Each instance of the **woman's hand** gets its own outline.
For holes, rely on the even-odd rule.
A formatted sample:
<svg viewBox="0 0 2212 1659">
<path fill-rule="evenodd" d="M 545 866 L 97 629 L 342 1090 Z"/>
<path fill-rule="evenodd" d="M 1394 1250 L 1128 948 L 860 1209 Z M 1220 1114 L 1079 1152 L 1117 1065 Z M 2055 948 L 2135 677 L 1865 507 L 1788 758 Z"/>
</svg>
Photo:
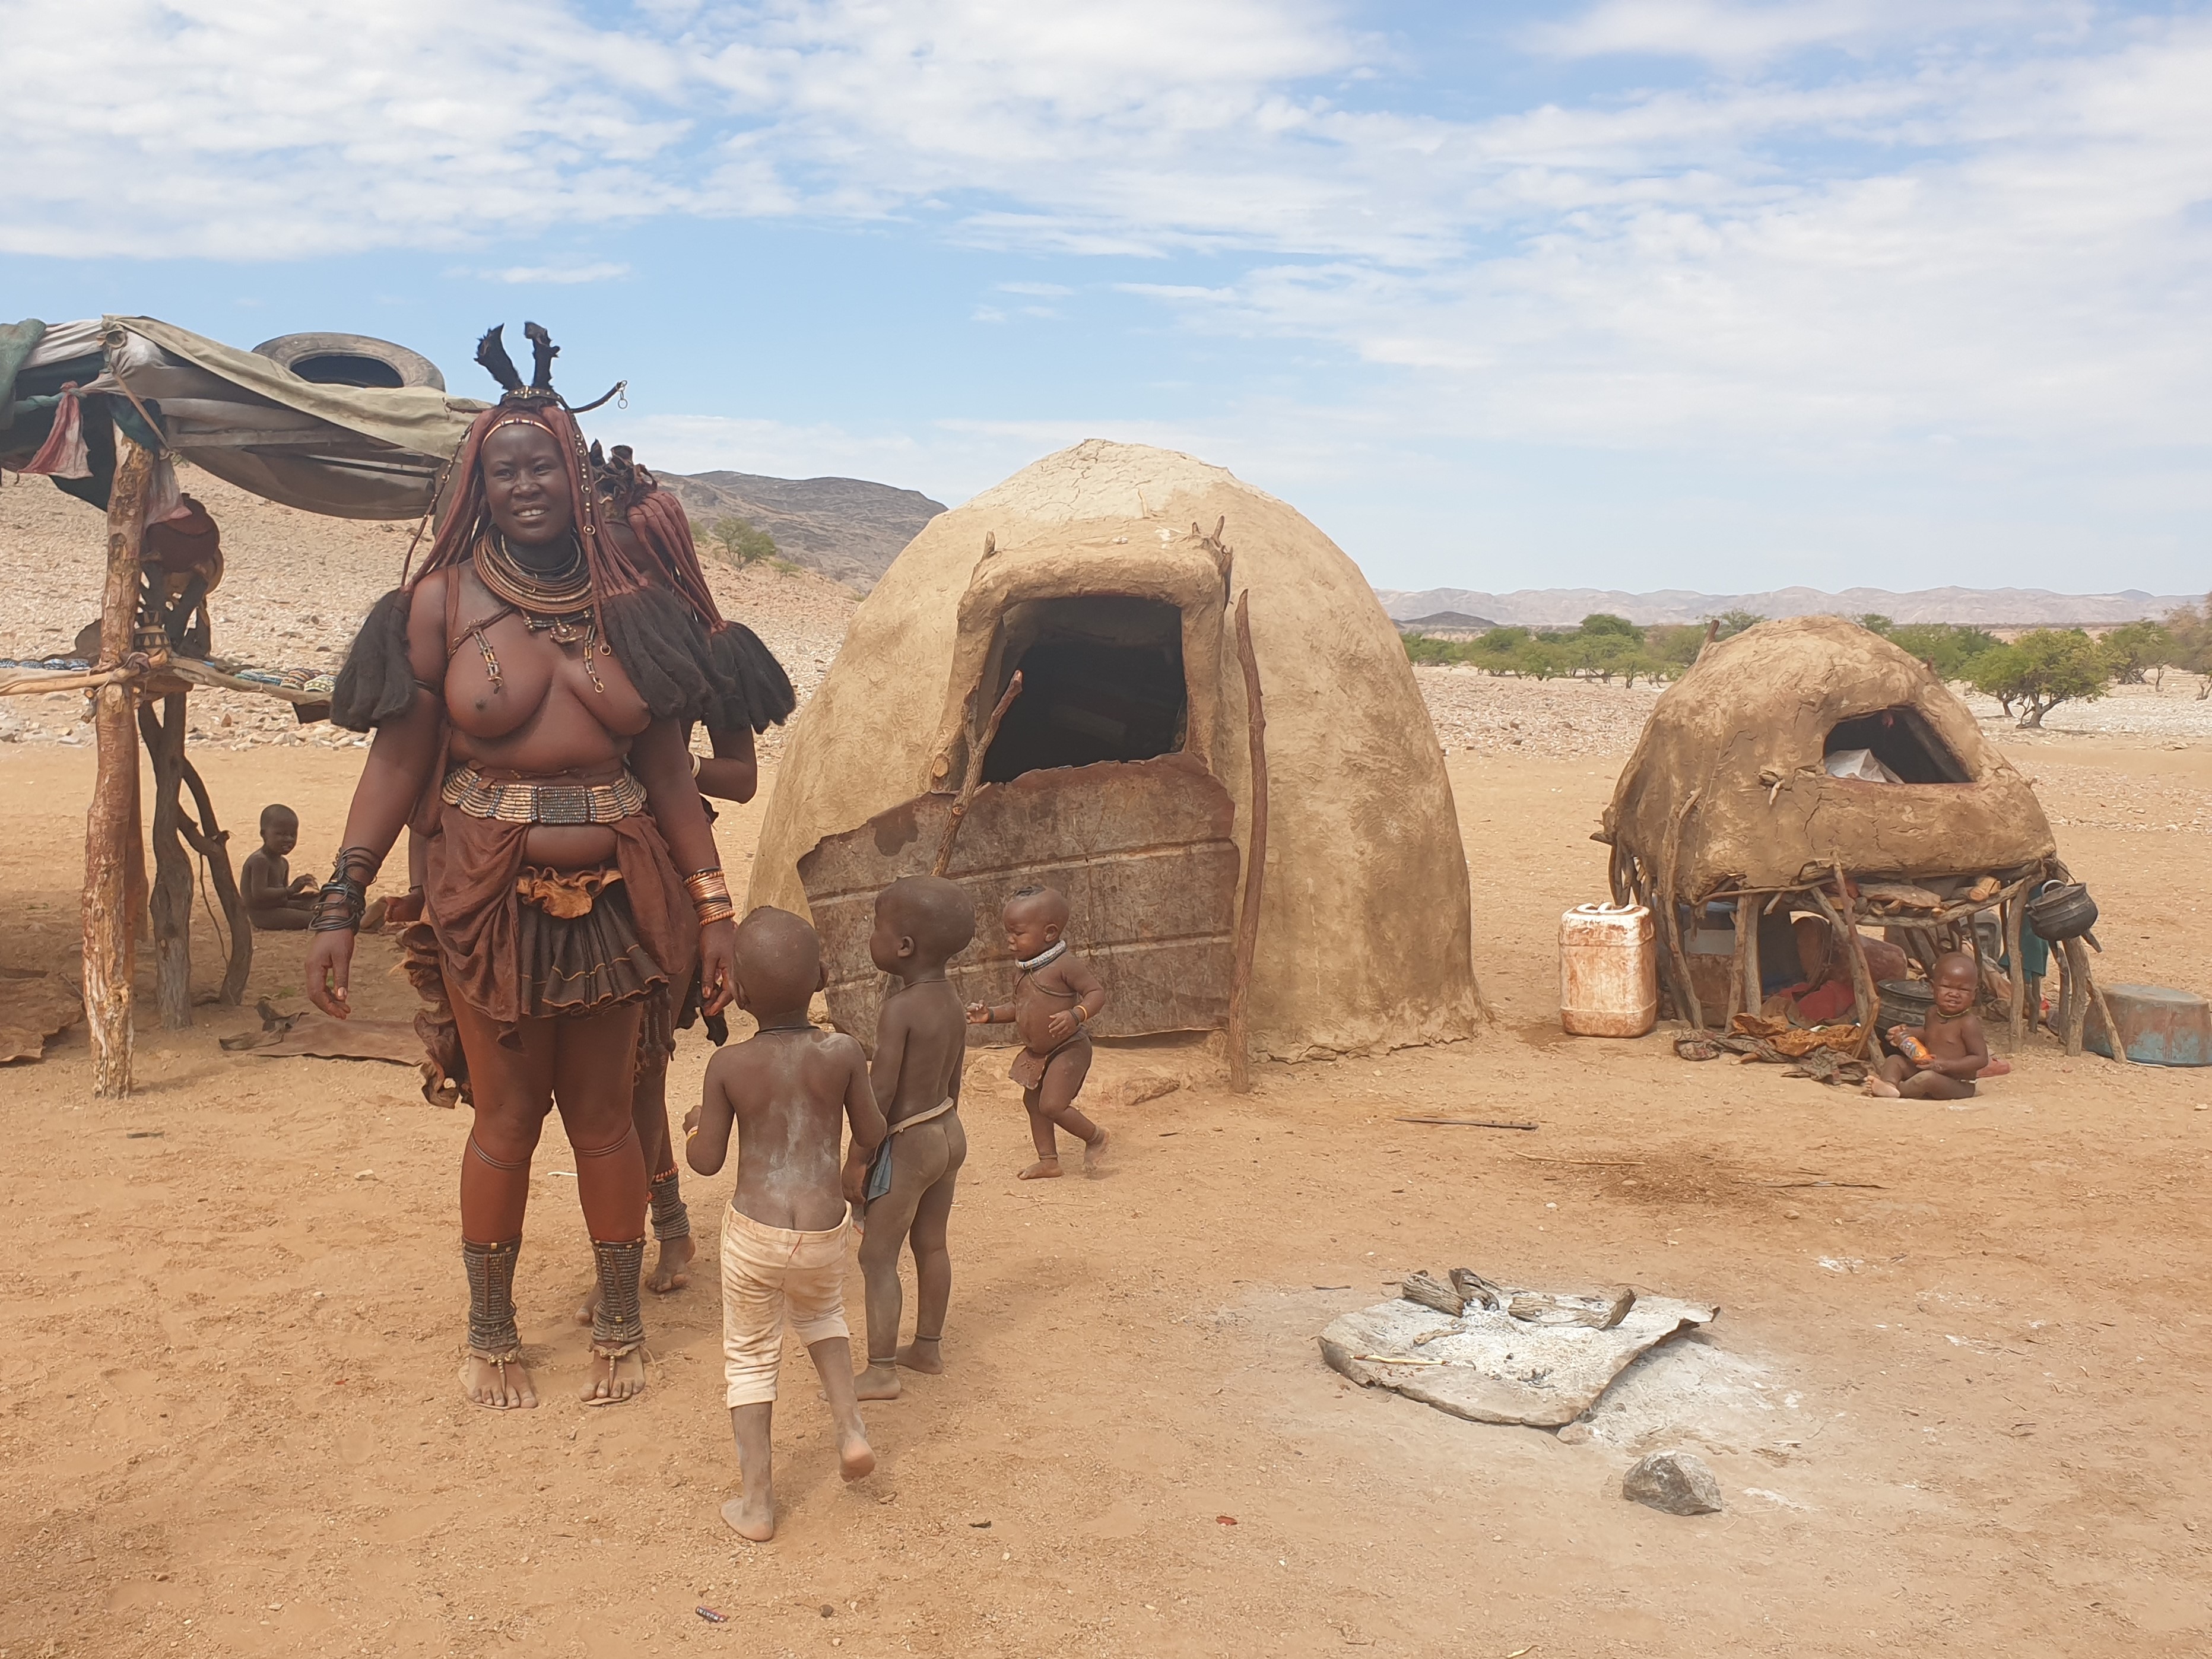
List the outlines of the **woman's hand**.
<svg viewBox="0 0 2212 1659">
<path fill-rule="evenodd" d="M 349 1018 L 348 988 L 356 936 L 351 929 L 319 931 L 313 934 L 306 966 L 307 995 L 314 1006 L 325 1012 L 340 1019 Z"/>
<path fill-rule="evenodd" d="M 737 981 L 734 966 L 734 921 L 726 919 L 702 926 L 700 937 L 700 969 L 703 1014 L 720 1014 L 736 998 Z"/>
</svg>

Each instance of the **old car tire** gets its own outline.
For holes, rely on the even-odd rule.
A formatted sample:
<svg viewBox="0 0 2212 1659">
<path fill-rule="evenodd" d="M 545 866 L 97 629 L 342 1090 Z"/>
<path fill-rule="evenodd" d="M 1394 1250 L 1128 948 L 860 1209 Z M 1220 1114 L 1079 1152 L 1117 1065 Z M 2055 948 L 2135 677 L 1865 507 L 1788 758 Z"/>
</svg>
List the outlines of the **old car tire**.
<svg viewBox="0 0 2212 1659">
<path fill-rule="evenodd" d="M 307 332 L 277 337 L 252 348 L 255 354 L 266 357 L 311 382 L 371 388 L 428 387 L 443 391 L 446 386 L 439 368 L 421 355 L 402 345 L 369 337 L 342 332 Z"/>
</svg>

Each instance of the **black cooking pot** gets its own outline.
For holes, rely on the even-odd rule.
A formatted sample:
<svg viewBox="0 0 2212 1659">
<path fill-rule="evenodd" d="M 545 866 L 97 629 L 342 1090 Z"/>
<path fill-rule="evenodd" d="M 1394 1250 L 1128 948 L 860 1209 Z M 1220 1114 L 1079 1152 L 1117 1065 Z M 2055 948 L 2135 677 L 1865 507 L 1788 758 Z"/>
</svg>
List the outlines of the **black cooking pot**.
<svg viewBox="0 0 2212 1659">
<path fill-rule="evenodd" d="M 1901 1025 L 1914 1031 L 1922 1028 L 1934 1005 L 1934 988 L 1929 981 L 1923 980 L 1894 980 L 1879 983 L 1879 1018 L 1877 1030 L 1885 1034 L 1893 1026 Z"/>
<path fill-rule="evenodd" d="M 2046 884 L 2026 906 L 2026 920 L 2035 933 L 2047 942 L 2059 943 L 2088 934 L 2100 918 L 2097 906 L 2082 884 Z"/>
</svg>

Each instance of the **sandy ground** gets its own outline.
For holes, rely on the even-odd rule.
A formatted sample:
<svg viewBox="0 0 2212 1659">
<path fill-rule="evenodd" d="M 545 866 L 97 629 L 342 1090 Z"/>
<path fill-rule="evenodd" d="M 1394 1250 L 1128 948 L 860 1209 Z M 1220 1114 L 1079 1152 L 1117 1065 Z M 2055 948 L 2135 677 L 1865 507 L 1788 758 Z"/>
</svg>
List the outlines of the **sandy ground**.
<svg viewBox="0 0 2212 1659">
<path fill-rule="evenodd" d="M 1118 1139 L 1106 1179 L 1018 1185 L 1025 1130 L 1000 1055 L 972 1073 L 946 1373 L 868 1413 L 882 1472 L 842 1487 L 811 1380 L 793 1350 L 778 1427 L 783 1533 L 765 1548 L 738 1544 L 715 1516 L 736 1476 L 720 1391 L 714 1273 L 651 1307 L 652 1390 L 634 1407 L 581 1410 L 584 1338 L 567 1319 L 589 1259 L 557 1126 L 542 1149 L 519 1296 L 544 1407 L 504 1417 L 466 1407 L 453 1382 L 463 1301 L 453 1188 L 465 1122 L 422 1106 L 399 1066 L 225 1055 L 215 1042 L 252 1019 L 208 1008 L 192 1030 L 142 1034 L 137 1096 L 95 1103 L 81 1030 L 0 1087 L 15 1180 L 1 1232 L 0 1652 L 27 1654 L 2202 1654 L 2211 1642 L 2212 1441 L 2201 1407 L 2212 1235 L 2198 1198 L 2212 1155 L 2212 1080 L 2030 1048 L 2015 1075 L 1955 1108 L 1874 1103 L 1760 1068 L 1678 1062 L 1665 1042 L 1563 1039 L 1554 1005 L 1556 917 L 1603 886 L 1593 824 L 1617 762 L 1454 753 L 1493 1030 L 1466 1044 L 1261 1072 L 1255 1094 L 1230 1097 L 1204 1051 L 1138 1046 L 1103 1055 L 1085 1097 Z M 1504 1279 L 1577 1289 L 1620 1280 L 1723 1306 L 1709 1338 L 1663 1350 L 1610 1395 L 1588 1443 L 1468 1423 L 1346 1383 L 1318 1362 L 1315 1334 L 1414 1267 L 1464 1264 Z M 2212 790 L 2212 751 L 2087 740 L 2025 747 L 2075 868 L 2097 886 L 2112 977 L 2212 986 L 2208 842 L 2191 831 Z M 29 743 L 0 751 L 0 872 L 22 924 L 0 940 L 0 969 L 72 968 L 88 754 Z M 301 810 L 308 848 L 331 843 L 358 756 L 258 747 L 200 757 L 232 823 L 278 794 Z M 1683 1521 L 1622 1502 L 1618 1480 L 1638 1450 L 1662 1444 L 1698 1449 L 1723 1479 L 1726 1513 Z M 264 939 L 252 991 L 296 1005 L 298 941 Z M 1538 1121 L 1528 1134 L 1402 1125 L 1398 1114 L 1440 1110 Z M 357 976 L 368 1012 L 406 1010 L 368 944 Z M 729 1179 L 687 1183 L 709 1249 Z M 707 1051 L 687 1037 L 671 1086 L 681 1109 Z M 758 809 L 722 819 L 725 855 L 741 863 Z"/>
</svg>

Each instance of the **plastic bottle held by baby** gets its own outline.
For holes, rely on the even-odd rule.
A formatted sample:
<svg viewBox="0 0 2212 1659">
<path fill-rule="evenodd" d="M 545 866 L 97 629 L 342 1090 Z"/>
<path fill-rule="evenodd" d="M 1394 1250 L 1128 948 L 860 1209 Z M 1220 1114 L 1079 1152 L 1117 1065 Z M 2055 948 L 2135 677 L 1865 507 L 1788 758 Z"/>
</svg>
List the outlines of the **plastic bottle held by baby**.
<svg viewBox="0 0 2212 1659">
<path fill-rule="evenodd" d="M 1897 1044 L 1899 1052 L 1916 1065 L 1924 1064 L 1932 1058 L 1932 1052 L 1919 1037 L 1909 1031 L 1899 1034 Z"/>
<path fill-rule="evenodd" d="M 1656 1026 L 1658 1002 L 1655 927 L 1650 909 L 1641 905 L 1583 904 L 1564 914 L 1559 940 L 1561 1024 L 1569 1034 L 1632 1038 L 1647 1034 Z"/>
</svg>

